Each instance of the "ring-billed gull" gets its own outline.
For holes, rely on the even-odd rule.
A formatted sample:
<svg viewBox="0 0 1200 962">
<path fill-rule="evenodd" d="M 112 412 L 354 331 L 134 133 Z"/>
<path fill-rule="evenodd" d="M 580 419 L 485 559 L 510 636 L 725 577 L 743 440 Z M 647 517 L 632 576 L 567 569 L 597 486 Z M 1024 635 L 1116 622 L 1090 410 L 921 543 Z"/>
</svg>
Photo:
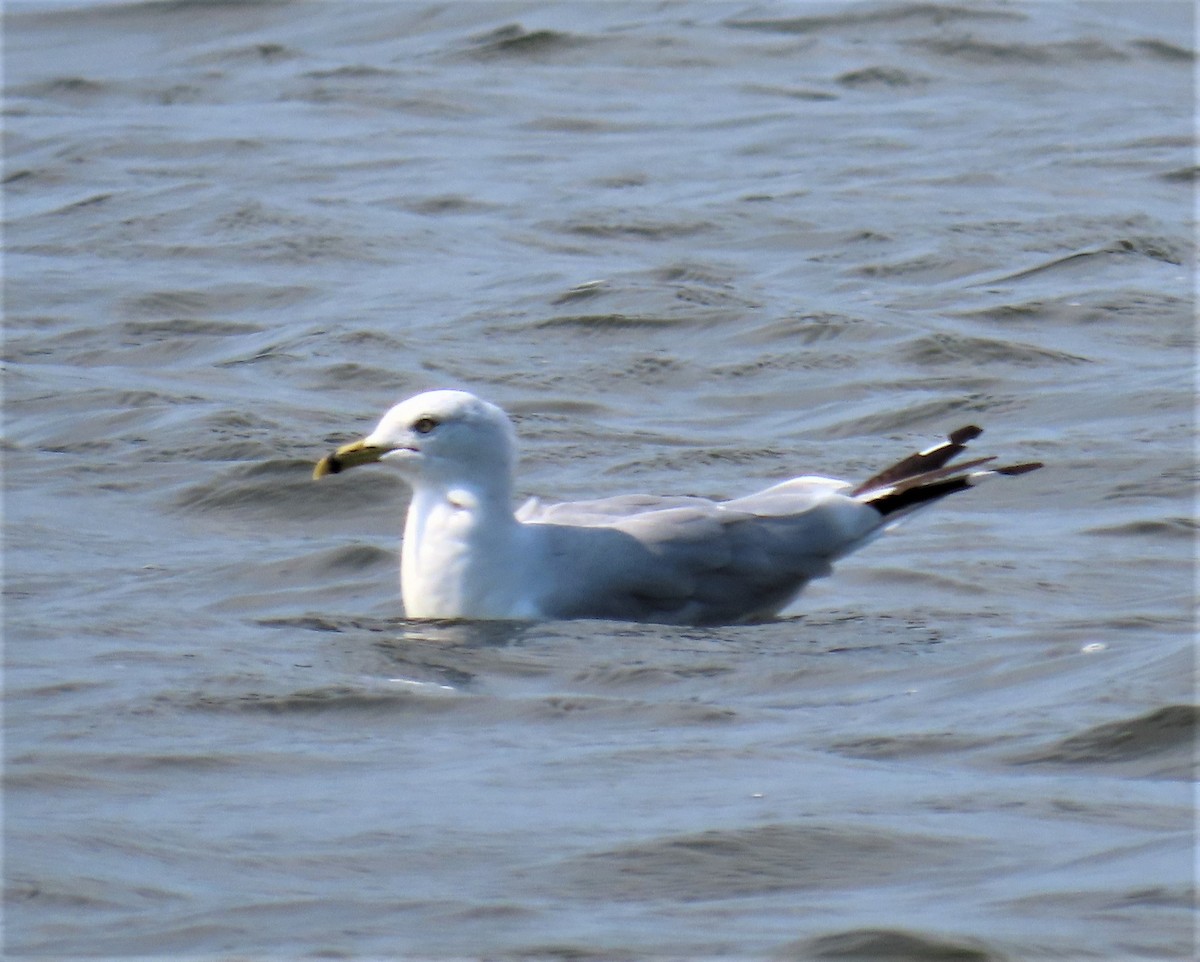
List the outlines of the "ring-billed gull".
<svg viewBox="0 0 1200 962">
<path fill-rule="evenodd" d="M 316 464 L 314 479 L 376 461 L 396 467 L 412 488 L 401 550 L 401 592 L 408 617 L 529 620 L 590 618 L 697 625 L 740 623 L 769 619 L 793 600 L 809 580 L 829 574 L 832 562 L 865 544 L 900 516 L 992 476 L 1021 474 L 1042 466 L 1035 462 L 978 470 L 990 457 L 947 466 L 981 430 L 971 425 L 951 433 L 945 441 L 906 458 L 860 484 L 813 476 L 796 477 L 745 497 L 719 502 L 688 496 L 629 495 L 590 501 L 543 505 L 534 498 L 515 512 L 512 507 L 517 438 L 510 419 L 501 408 L 462 391 L 439 390 L 420 394 L 391 408 L 366 438 L 339 448 Z"/>
</svg>

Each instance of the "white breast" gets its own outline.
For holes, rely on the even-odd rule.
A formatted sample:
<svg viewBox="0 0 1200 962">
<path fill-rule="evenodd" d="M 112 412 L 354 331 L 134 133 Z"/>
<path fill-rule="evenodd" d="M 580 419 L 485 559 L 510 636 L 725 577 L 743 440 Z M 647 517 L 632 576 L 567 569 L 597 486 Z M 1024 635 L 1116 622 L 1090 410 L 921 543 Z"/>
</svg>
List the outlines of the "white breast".
<svg viewBox="0 0 1200 962">
<path fill-rule="evenodd" d="M 401 559 L 401 590 L 407 616 L 419 618 L 477 618 L 498 619 L 538 617 L 523 594 L 524 572 L 520 542 L 521 526 L 510 517 L 490 515 L 469 492 L 453 491 L 446 495 L 415 494 L 407 516 Z"/>
</svg>

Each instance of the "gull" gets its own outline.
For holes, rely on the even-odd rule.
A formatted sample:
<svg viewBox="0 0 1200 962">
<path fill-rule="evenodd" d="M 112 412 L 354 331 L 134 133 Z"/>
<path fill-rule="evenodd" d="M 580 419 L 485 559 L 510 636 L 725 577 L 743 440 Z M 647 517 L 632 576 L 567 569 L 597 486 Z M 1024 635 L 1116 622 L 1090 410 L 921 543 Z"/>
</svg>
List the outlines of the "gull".
<svg viewBox="0 0 1200 962">
<path fill-rule="evenodd" d="M 370 434 L 320 459 L 313 473 L 317 479 L 376 461 L 396 469 L 412 489 L 401 547 L 401 591 L 406 617 L 418 619 L 551 620 L 584 618 L 689 625 L 739 624 L 768 620 L 792 602 L 810 580 L 829 575 L 833 562 L 866 544 L 905 515 L 989 478 L 1018 475 L 1042 467 L 1038 461 L 984 469 L 990 457 L 949 465 L 982 430 L 972 424 L 950 433 L 944 441 L 901 460 L 859 484 L 817 476 L 796 477 L 743 497 L 721 502 L 693 496 L 630 495 L 547 505 L 533 498 L 513 511 L 517 441 L 513 424 L 503 409 L 463 391 L 437 390 L 420 394 L 391 407 Z"/>
</svg>

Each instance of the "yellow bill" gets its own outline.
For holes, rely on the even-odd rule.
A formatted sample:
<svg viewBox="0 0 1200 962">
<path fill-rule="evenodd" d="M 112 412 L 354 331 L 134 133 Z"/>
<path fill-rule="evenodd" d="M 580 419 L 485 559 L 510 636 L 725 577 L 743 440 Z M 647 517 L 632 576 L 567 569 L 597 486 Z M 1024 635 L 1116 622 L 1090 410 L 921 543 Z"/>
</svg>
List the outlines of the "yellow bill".
<svg viewBox="0 0 1200 962">
<path fill-rule="evenodd" d="M 324 457 L 315 465 L 312 479 L 317 480 L 329 474 L 336 474 L 349 468 L 378 461 L 386 453 L 386 449 L 369 445 L 360 440 L 340 447 L 335 452 Z"/>
</svg>

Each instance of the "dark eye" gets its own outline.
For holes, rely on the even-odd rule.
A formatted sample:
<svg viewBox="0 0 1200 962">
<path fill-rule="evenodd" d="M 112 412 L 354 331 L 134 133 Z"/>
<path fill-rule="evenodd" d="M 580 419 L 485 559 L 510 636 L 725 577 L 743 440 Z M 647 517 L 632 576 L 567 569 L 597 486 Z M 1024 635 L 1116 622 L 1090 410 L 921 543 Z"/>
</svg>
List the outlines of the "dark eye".
<svg viewBox="0 0 1200 962">
<path fill-rule="evenodd" d="M 416 433 L 424 435 L 429 433 L 437 427 L 438 421 L 430 417 L 421 417 L 413 423 L 412 428 Z"/>
</svg>

